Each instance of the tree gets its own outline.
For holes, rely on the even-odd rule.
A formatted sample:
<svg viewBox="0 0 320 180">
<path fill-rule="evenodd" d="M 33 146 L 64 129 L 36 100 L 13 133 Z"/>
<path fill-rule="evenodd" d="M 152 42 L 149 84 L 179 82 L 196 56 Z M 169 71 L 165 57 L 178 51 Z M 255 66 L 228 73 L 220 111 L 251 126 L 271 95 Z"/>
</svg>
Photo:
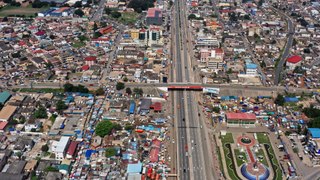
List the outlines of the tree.
<svg viewBox="0 0 320 180">
<path fill-rule="evenodd" d="M 143 95 L 143 90 L 140 88 L 134 88 L 133 92 L 137 95 Z"/>
<path fill-rule="evenodd" d="M 64 92 L 72 92 L 74 86 L 72 85 L 74 84 L 67 83 L 65 84 L 64 84 L 63 88 L 64 86 Z"/>
<path fill-rule="evenodd" d="M 57 172 L 60 170 L 55 167 L 49 166 L 47 167 L 46 167 L 44 171 L 47 172 Z"/>
<path fill-rule="evenodd" d="M 116 85 L 116 89 L 119 90 L 121 90 L 125 88 L 125 84 L 121 82 L 118 82 Z"/>
<path fill-rule="evenodd" d="M 311 105 L 309 108 L 304 108 L 302 111 L 307 117 L 312 118 L 316 118 L 320 117 L 320 110 L 315 108 L 313 108 L 315 107 Z"/>
<path fill-rule="evenodd" d="M 95 129 L 95 134 L 101 137 L 103 137 L 107 135 L 111 134 L 113 127 L 114 129 L 114 124 L 112 122 L 108 121 L 102 121 L 98 123 Z"/>
<path fill-rule="evenodd" d="M 313 119 L 309 121 L 308 126 L 308 128 L 320 128 L 320 117 L 316 117 L 318 118 L 313 118 Z"/>
<path fill-rule="evenodd" d="M 188 20 L 196 19 L 197 18 L 195 14 L 191 14 L 188 16 Z"/>
<path fill-rule="evenodd" d="M 220 113 L 220 108 L 218 107 L 214 107 L 213 106 L 212 111 L 216 113 Z"/>
<path fill-rule="evenodd" d="M 34 112 L 34 117 L 37 118 L 47 118 L 48 116 L 47 115 L 47 111 L 45 107 L 41 106 Z"/>
<path fill-rule="evenodd" d="M 111 11 L 111 15 L 113 18 L 117 18 L 116 19 L 121 17 L 121 13 L 117 11 L 113 11 L 112 13 Z"/>
<path fill-rule="evenodd" d="M 107 148 L 105 151 L 105 156 L 107 157 L 111 157 L 116 155 L 116 149 L 114 148 Z"/>
<path fill-rule="evenodd" d="M 99 32 L 94 32 L 93 38 L 95 39 L 101 37 L 103 35 Z"/>
<path fill-rule="evenodd" d="M 105 11 L 105 14 L 110 15 L 112 11 L 109 7 L 106 7 L 104 11 Z"/>
<path fill-rule="evenodd" d="M 231 68 L 229 68 L 227 72 L 227 74 L 232 74 L 233 72 Z"/>
<path fill-rule="evenodd" d="M 310 54 L 311 52 L 309 48 L 305 48 L 303 51 L 305 52 L 303 53 Z"/>
<path fill-rule="evenodd" d="M 260 64 L 261 68 L 265 68 L 266 66 L 266 64 L 263 60 Z"/>
<path fill-rule="evenodd" d="M 104 89 L 101 87 L 99 88 L 95 91 L 95 94 L 98 96 L 106 94 L 105 93 Z"/>
<path fill-rule="evenodd" d="M 300 134 L 302 130 L 302 128 L 300 124 L 297 126 L 297 133 Z"/>
<path fill-rule="evenodd" d="M 8 21 L 8 17 L 7 16 L 3 18 L 2 21 L 3 22 L 7 22 Z"/>
<path fill-rule="evenodd" d="M 128 82 L 128 78 L 125 76 L 123 79 L 124 82 Z"/>
<path fill-rule="evenodd" d="M 247 20 L 251 20 L 250 16 L 247 14 L 245 16 L 244 14 L 244 19 Z"/>
<path fill-rule="evenodd" d="M 49 6 L 50 4 L 50 7 L 56 7 L 57 6 L 56 2 L 52 2 L 54 1 L 50 2 Z"/>
<path fill-rule="evenodd" d="M 81 8 L 82 6 L 82 2 L 80 1 L 79 1 L 75 2 L 76 3 L 72 6 L 76 8 Z"/>
<path fill-rule="evenodd" d="M 131 0 L 128 5 L 129 8 L 133 8 L 136 12 L 141 13 L 141 12 L 146 10 L 151 7 L 154 7 L 154 4 L 155 0 Z"/>
<path fill-rule="evenodd" d="M 113 129 L 118 131 L 123 130 L 122 126 L 120 124 L 116 123 L 113 124 Z"/>
<path fill-rule="evenodd" d="M 56 110 L 61 114 L 63 110 L 67 109 L 68 107 L 63 100 L 59 100 L 56 104 Z"/>
<path fill-rule="evenodd" d="M 125 126 L 125 130 L 130 131 L 134 129 L 134 127 L 130 124 L 126 124 Z"/>
<path fill-rule="evenodd" d="M 131 88 L 127 87 L 129 88 L 126 88 L 126 93 L 130 95 L 132 94 Z"/>
<path fill-rule="evenodd" d="M 278 94 L 274 102 L 276 104 L 280 106 L 283 106 L 285 102 L 284 96 L 280 94 Z"/>
<path fill-rule="evenodd" d="M 79 17 L 83 17 L 84 16 L 84 12 L 80 9 L 76 9 L 74 13 L 75 14 L 79 16 Z"/>
<path fill-rule="evenodd" d="M 93 29 L 94 32 L 98 30 L 98 24 L 97 26 L 96 22 L 94 22 Z"/>
<path fill-rule="evenodd" d="M 45 6 L 48 6 L 50 4 L 47 2 L 42 2 L 39 0 L 35 0 L 32 4 L 32 8 L 41 8 Z"/>
<path fill-rule="evenodd" d="M 41 147 L 41 151 L 46 152 L 48 152 L 49 148 L 47 144 L 45 144 Z"/>
</svg>

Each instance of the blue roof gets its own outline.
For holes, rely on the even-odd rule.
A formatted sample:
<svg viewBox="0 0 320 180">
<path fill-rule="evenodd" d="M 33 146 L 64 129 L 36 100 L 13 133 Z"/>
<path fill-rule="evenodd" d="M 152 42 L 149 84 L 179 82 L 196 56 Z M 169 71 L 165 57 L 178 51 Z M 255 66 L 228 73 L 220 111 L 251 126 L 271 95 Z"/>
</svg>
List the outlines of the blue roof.
<svg viewBox="0 0 320 180">
<path fill-rule="evenodd" d="M 308 130 L 310 133 L 313 139 L 314 138 L 320 138 L 320 128 L 308 128 Z"/>
<path fill-rule="evenodd" d="M 93 153 L 97 153 L 95 152 L 97 151 L 93 150 L 90 149 L 86 151 L 85 156 L 86 158 L 90 158 Z"/>
<path fill-rule="evenodd" d="M 142 170 L 142 163 L 140 162 L 133 164 L 128 164 L 127 169 L 127 173 L 140 173 Z"/>
<path fill-rule="evenodd" d="M 246 69 L 257 69 L 257 65 L 252 63 L 248 63 L 247 65 L 246 63 Z"/>
<path fill-rule="evenodd" d="M 297 102 L 300 100 L 298 98 L 294 97 L 285 97 L 285 102 Z"/>
<path fill-rule="evenodd" d="M 11 94 L 9 92 L 5 91 L 3 92 L 1 92 L 0 95 L 0 103 L 4 104 L 11 96 Z"/>
</svg>

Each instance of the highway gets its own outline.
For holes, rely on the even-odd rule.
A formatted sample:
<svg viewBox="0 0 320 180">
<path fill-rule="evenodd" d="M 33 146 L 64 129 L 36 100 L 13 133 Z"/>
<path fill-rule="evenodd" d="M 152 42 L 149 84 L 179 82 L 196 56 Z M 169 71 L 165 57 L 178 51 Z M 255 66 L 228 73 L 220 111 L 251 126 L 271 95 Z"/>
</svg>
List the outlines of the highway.
<svg viewBox="0 0 320 180">
<path fill-rule="evenodd" d="M 291 46 L 292 48 L 293 38 L 294 32 L 295 32 L 292 20 L 291 19 L 288 15 L 280 10 L 273 8 L 273 9 L 286 18 L 288 27 L 288 37 L 286 45 L 284 48 L 282 55 L 276 68 L 275 73 L 274 85 L 278 85 L 281 80 L 282 75 L 281 75 L 283 68 L 285 62 L 290 52 Z"/>
<path fill-rule="evenodd" d="M 210 151 L 208 149 L 206 139 L 206 135 L 202 129 L 204 126 L 202 120 L 199 119 L 199 108 L 196 100 L 199 93 L 183 90 L 185 91 L 174 91 L 174 99 L 175 113 L 175 119 L 178 126 L 176 127 L 178 143 L 177 147 L 178 149 L 178 171 L 179 179 L 187 180 L 190 179 L 215 179 L 212 174 L 213 170 L 212 168 L 211 155 Z M 175 79 L 176 83 L 193 83 L 195 79 L 190 54 L 191 49 L 188 43 L 191 39 L 188 28 L 187 13 L 186 15 L 187 10 L 186 1 L 182 0 L 183 1 L 175 1 L 174 14 L 173 31 L 172 35 L 175 42 L 175 56 L 174 63 Z"/>
<path fill-rule="evenodd" d="M 187 180 L 190 179 L 190 170 L 188 154 L 188 143 L 185 118 L 185 110 L 183 97 L 184 95 L 182 91 L 177 91 L 179 92 L 174 92 L 173 99 L 174 107 L 177 107 L 174 112 L 175 116 L 175 124 L 176 124 L 175 128 L 177 136 L 177 157 L 178 157 L 177 161 L 178 173 L 179 179 L 183 179 Z M 173 22 L 173 28 L 172 35 L 175 42 L 175 48 L 174 52 L 175 58 L 174 64 L 175 68 L 174 67 L 175 81 L 178 82 L 182 82 L 184 74 L 182 73 L 182 69 L 183 63 L 181 60 L 181 43 L 179 29 L 180 24 L 179 1 L 175 1 L 175 5 L 173 15 L 174 15 Z"/>
</svg>

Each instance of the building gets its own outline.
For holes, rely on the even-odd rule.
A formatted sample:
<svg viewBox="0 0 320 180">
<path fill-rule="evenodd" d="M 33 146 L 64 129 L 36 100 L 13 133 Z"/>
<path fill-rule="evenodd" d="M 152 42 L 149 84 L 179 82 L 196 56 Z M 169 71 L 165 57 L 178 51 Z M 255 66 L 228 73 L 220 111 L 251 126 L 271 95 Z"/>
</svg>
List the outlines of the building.
<svg viewBox="0 0 320 180">
<path fill-rule="evenodd" d="M 69 137 L 63 136 L 62 136 L 60 140 L 61 141 L 56 142 L 56 141 L 53 142 L 52 147 L 52 152 L 56 154 L 55 155 L 56 160 L 63 160 L 65 157 L 68 145 L 69 145 L 70 139 Z"/>
<path fill-rule="evenodd" d="M 15 113 L 17 109 L 17 107 L 16 106 L 6 105 L 8 106 L 4 106 L 2 110 L 0 112 L 0 121 L 10 121 Z"/>
<path fill-rule="evenodd" d="M 162 10 L 157 8 L 149 8 L 147 13 L 146 20 L 146 24 L 149 25 L 162 25 Z"/>
<path fill-rule="evenodd" d="M 219 58 L 208 57 L 207 60 L 207 68 L 210 69 L 211 69 L 215 71 L 219 70 L 223 70 L 224 66 L 224 64 L 223 59 Z"/>
<path fill-rule="evenodd" d="M 302 57 L 297 55 L 293 55 L 295 56 L 292 56 L 287 59 L 286 66 L 289 70 L 293 70 L 296 68 L 294 67 L 300 66 L 302 61 Z"/>
<path fill-rule="evenodd" d="M 130 37 L 134 40 L 135 40 L 139 39 L 139 30 L 137 29 L 131 29 L 130 32 Z"/>
<path fill-rule="evenodd" d="M 147 115 L 145 114 L 149 113 L 150 109 L 150 107 L 152 103 L 151 99 L 142 99 L 141 102 L 139 113 L 142 115 Z"/>
<path fill-rule="evenodd" d="M 248 65 L 247 63 L 245 67 L 246 71 L 246 74 L 249 75 L 253 75 L 253 76 L 257 75 L 257 65 L 252 63 L 248 63 Z"/>
<path fill-rule="evenodd" d="M 256 115 L 252 113 L 237 113 L 229 112 L 231 113 L 226 113 L 226 119 L 228 128 L 229 127 L 255 127 L 256 117 Z"/>
<path fill-rule="evenodd" d="M 3 92 L 1 92 L 0 95 L 0 104 L 4 105 L 11 97 L 11 94 L 9 92 L 5 91 Z"/>
<path fill-rule="evenodd" d="M 78 146 L 78 142 L 74 141 L 71 141 L 70 145 L 69 146 L 66 154 L 66 158 L 68 159 L 72 159 L 74 156 L 76 152 L 76 150 Z"/>
</svg>

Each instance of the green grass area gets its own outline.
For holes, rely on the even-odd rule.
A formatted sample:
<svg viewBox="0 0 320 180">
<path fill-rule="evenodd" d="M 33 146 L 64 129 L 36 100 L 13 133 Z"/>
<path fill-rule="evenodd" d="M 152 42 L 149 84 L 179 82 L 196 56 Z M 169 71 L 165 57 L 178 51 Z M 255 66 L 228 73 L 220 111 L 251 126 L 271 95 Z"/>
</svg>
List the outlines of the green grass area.
<svg viewBox="0 0 320 180">
<path fill-rule="evenodd" d="M 266 148 L 267 153 L 274 170 L 275 170 L 275 180 L 282 180 L 282 172 L 280 168 L 279 164 L 274 151 L 272 147 L 271 143 L 267 135 L 264 134 L 266 133 L 257 133 L 257 138 L 259 143 L 261 144 L 265 144 L 269 146 L 269 148 Z"/>
<path fill-rule="evenodd" d="M 120 18 L 119 19 L 120 22 L 126 24 L 132 24 L 136 23 L 136 22 L 138 18 L 139 14 L 135 12 L 126 12 L 122 13 Z"/>
<path fill-rule="evenodd" d="M 226 146 L 230 146 L 230 144 L 234 143 L 233 137 L 231 132 L 226 134 L 227 135 L 221 136 L 221 140 L 223 147 L 224 154 L 225 156 L 224 158 L 226 162 L 228 173 L 231 179 L 233 180 L 237 180 L 239 179 L 236 172 L 234 168 L 235 166 L 234 162 L 232 158 L 232 154 L 231 150 Z"/>
<path fill-rule="evenodd" d="M 226 135 L 225 136 L 221 136 L 221 140 L 223 144 L 225 144 L 232 143 L 230 144 L 234 143 L 234 139 L 233 138 L 232 133 L 226 133 Z"/>
<path fill-rule="evenodd" d="M 36 8 L 32 8 L 31 6 L 23 7 L 10 6 L 6 6 L 0 9 L 0 17 L 11 16 L 35 16 L 36 13 L 40 12 L 49 8 L 50 7 Z"/>
<path fill-rule="evenodd" d="M 219 160 L 220 168 L 221 172 L 224 173 L 223 168 L 224 170 L 224 167 L 222 161 L 221 153 L 219 148 L 215 149 L 217 150 L 218 160 Z M 224 177 L 225 177 L 225 176 L 224 175 Z"/>
<path fill-rule="evenodd" d="M 258 159 L 258 156 L 262 156 L 263 158 L 260 162 L 265 165 L 268 166 L 267 160 L 266 159 L 267 157 L 265 155 L 263 150 L 261 149 L 259 149 L 258 152 L 255 153 L 255 154 Z"/>
<path fill-rule="evenodd" d="M 14 89 L 15 92 L 19 91 L 20 92 L 33 92 L 48 93 L 64 93 L 64 90 L 63 89 L 59 89 L 45 88 L 34 89 L 28 88 L 23 88 L 19 89 Z"/>
<path fill-rule="evenodd" d="M 256 133 L 258 141 L 260 144 L 270 144 L 270 141 L 267 135 L 268 134 L 262 133 Z"/>
<path fill-rule="evenodd" d="M 72 47 L 76 48 L 80 48 L 85 46 L 86 45 L 85 42 L 79 41 L 75 41 L 77 42 L 72 43 Z"/>
<path fill-rule="evenodd" d="M 248 161 L 247 160 L 245 152 L 240 152 L 240 150 L 238 149 L 234 149 L 234 153 L 236 158 L 237 164 L 239 167 L 244 163 Z M 242 159 L 238 157 L 240 156 L 244 157 Z"/>
</svg>

